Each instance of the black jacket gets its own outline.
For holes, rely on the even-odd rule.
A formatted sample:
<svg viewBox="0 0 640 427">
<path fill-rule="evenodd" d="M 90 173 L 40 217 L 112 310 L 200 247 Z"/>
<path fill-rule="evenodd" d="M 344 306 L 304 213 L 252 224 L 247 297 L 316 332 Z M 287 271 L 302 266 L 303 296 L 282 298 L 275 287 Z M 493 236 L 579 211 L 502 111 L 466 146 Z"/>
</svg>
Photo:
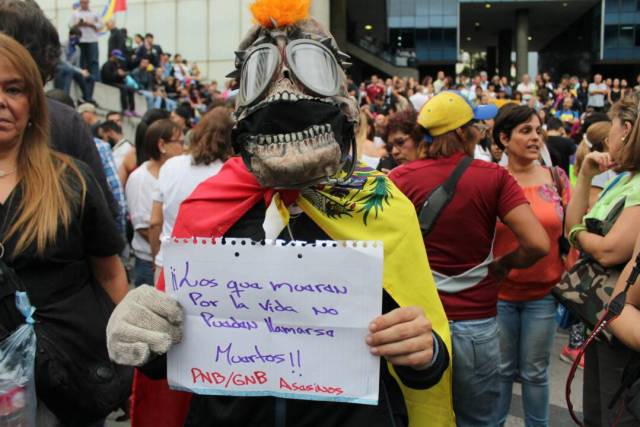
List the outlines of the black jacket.
<svg viewBox="0 0 640 427">
<path fill-rule="evenodd" d="M 110 31 L 110 35 L 108 41 L 108 55 L 110 55 L 113 50 L 121 50 L 122 54 L 126 54 L 126 38 L 127 40 L 126 34 L 126 30 L 117 28 Z"/>
<path fill-rule="evenodd" d="M 70 107 L 60 102 L 47 98 L 51 136 L 51 143 L 53 148 L 58 151 L 85 162 L 89 167 L 98 181 L 106 199 L 113 218 L 118 218 L 119 214 L 119 207 L 106 180 L 105 174 L 99 154 L 88 126 L 84 123 L 81 117 Z"/>
<path fill-rule="evenodd" d="M 124 77 L 119 75 L 118 72 L 119 68 L 124 70 L 124 67 L 115 61 L 109 60 L 102 66 L 101 71 L 101 78 L 102 82 L 108 85 L 120 85 L 124 83 Z"/>
<path fill-rule="evenodd" d="M 194 395 L 192 399 L 189 414 L 184 426 L 191 427 L 305 427 L 407 427 L 408 418 L 403 396 L 397 382 L 390 374 L 385 363 L 381 363 L 379 401 L 378 406 L 276 398 L 270 397 L 229 397 Z M 397 374 L 406 386 L 417 389 L 427 389 L 438 383 L 449 364 L 448 352 L 442 339 L 434 333 L 439 347 L 438 355 L 432 367 L 423 371 L 418 371 L 405 367 L 395 367 Z M 229 237 L 250 238 L 254 240 L 264 240 L 262 225 L 266 208 L 263 202 L 260 202 L 239 220 L 224 236 Z M 304 213 L 290 220 L 290 229 L 295 240 L 313 242 L 330 238 L 311 220 Z M 166 358 L 162 357 L 155 360 L 142 369 L 145 374 L 155 379 L 166 374 Z M 384 291 L 383 312 L 387 312 L 397 308 L 397 303 Z M 278 238 L 285 240 L 292 240 L 286 229 Z"/>
</svg>

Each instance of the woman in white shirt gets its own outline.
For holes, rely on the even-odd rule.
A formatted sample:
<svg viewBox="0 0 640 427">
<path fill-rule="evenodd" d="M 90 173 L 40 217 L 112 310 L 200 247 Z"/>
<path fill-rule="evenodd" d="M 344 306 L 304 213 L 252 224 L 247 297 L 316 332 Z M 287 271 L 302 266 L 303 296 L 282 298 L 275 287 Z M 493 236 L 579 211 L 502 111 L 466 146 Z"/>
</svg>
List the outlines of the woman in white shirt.
<svg viewBox="0 0 640 427">
<path fill-rule="evenodd" d="M 163 264 L 160 243 L 162 237 L 170 236 L 182 201 L 186 199 L 200 183 L 217 174 L 222 167 L 224 161 L 232 154 L 231 143 L 231 131 L 233 124 L 230 111 L 224 107 L 217 107 L 206 114 L 191 132 L 189 149 L 187 153 L 175 157 L 166 162 L 160 170 L 159 177 L 152 196 L 153 200 L 149 237 L 152 254 L 155 258 L 156 273 L 154 278 L 156 282 Z"/>
<path fill-rule="evenodd" d="M 135 231 L 132 243 L 135 257 L 134 282 L 136 287 L 142 284 L 153 284 L 153 259 L 149 239 L 149 228 L 151 219 L 152 201 L 152 191 L 155 187 L 161 166 L 170 158 L 179 155 L 183 152 L 184 137 L 178 126 L 168 119 L 163 119 L 155 122 L 149 127 L 145 135 L 145 146 L 149 159 L 132 172 L 127 181 L 126 188 L 126 197 L 132 224 Z"/>
</svg>

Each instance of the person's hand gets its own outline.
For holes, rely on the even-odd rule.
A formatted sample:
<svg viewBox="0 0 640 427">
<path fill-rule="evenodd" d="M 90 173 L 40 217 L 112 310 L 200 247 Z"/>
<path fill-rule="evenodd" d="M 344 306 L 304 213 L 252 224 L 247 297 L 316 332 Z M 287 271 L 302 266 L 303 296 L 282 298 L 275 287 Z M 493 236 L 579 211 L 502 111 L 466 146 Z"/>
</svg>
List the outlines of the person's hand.
<svg viewBox="0 0 640 427">
<path fill-rule="evenodd" d="M 366 342 L 369 346 L 371 354 L 384 357 L 391 363 L 398 366 L 408 366 L 418 370 L 425 369 L 431 364 L 433 355 L 433 345 L 432 324 L 425 316 L 423 310 L 418 307 L 401 307 L 375 318 L 369 325 L 369 334 L 366 338 Z"/>
<path fill-rule="evenodd" d="M 90 76 L 90 72 L 87 70 L 86 69 L 82 69 L 81 72 L 82 76 L 85 78 L 89 77 Z"/>
<path fill-rule="evenodd" d="M 111 359 L 117 363 L 130 366 L 140 366 L 145 364 L 152 354 L 165 354 L 171 346 L 180 342 L 182 338 L 183 311 L 179 304 L 167 294 L 147 285 L 143 285 L 131 291 L 127 295 L 115 308 L 109 320 L 106 330 L 108 352 Z"/>
<path fill-rule="evenodd" d="M 488 269 L 491 275 L 499 282 L 501 282 L 506 279 L 511 269 L 506 266 L 502 258 L 496 258 L 493 262 L 489 264 Z"/>
<path fill-rule="evenodd" d="M 118 75 L 122 77 L 126 76 L 127 72 L 121 69 L 118 69 L 117 72 Z"/>
<path fill-rule="evenodd" d="M 591 179 L 597 175 L 606 171 L 610 169 L 615 166 L 615 162 L 612 159 L 609 153 L 603 153 L 595 151 L 590 153 L 585 156 L 582 166 L 579 173 L 587 178 Z"/>
</svg>

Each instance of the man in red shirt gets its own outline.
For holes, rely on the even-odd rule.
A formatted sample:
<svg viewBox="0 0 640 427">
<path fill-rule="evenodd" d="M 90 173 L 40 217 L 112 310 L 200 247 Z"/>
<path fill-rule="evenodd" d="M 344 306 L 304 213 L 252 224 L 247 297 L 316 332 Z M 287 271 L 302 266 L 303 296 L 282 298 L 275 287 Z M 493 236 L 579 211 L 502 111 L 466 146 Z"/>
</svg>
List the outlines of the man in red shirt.
<svg viewBox="0 0 640 427">
<path fill-rule="evenodd" d="M 377 75 L 373 74 L 371 78 L 371 83 L 367 86 L 366 91 L 367 95 L 369 99 L 370 103 L 372 103 L 380 96 L 384 96 L 385 88 L 383 84 L 379 79 Z"/>
<path fill-rule="evenodd" d="M 458 426 L 480 426 L 499 425 L 496 411 L 499 395 L 498 365 L 499 346 L 496 316 L 497 299 L 499 284 L 511 269 L 528 267 L 549 251 L 549 241 L 546 233 L 534 215 L 521 189 L 515 180 L 505 169 L 488 162 L 473 160 L 458 182 L 454 198 L 444 209 L 428 235 L 423 238 L 440 297 L 450 322 L 453 345 L 453 389 L 454 407 Z M 425 104 L 418 118 L 418 124 L 427 134 L 420 151 L 419 159 L 405 164 L 393 170 L 389 177 L 414 204 L 418 212 L 432 191 L 446 180 L 465 156 L 473 157 L 474 148 L 483 133 L 479 121 L 493 118 L 497 112 L 494 106 L 482 106 L 474 108 L 459 94 L 448 91 L 437 95 Z M 498 218 L 513 231 L 520 243 L 517 249 L 501 258 L 493 260 L 492 249 L 496 223 Z"/>
</svg>

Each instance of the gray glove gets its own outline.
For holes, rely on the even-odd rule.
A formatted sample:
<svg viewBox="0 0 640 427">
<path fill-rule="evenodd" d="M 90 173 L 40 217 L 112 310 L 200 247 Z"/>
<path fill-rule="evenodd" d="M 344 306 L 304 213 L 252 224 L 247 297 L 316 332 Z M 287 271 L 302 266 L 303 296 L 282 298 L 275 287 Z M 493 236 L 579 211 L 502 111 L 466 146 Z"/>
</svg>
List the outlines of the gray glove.
<svg viewBox="0 0 640 427">
<path fill-rule="evenodd" d="M 160 354 L 166 353 L 172 345 L 180 342 L 182 338 L 183 311 L 179 304 L 167 294 L 147 285 L 143 285 L 129 292 L 126 296 L 115 308 L 109 320 L 106 330 L 108 351 L 111 359 L 117 363 L 130 366 L 142 366 L 149 360 L 151 353 Z"/>
</svg>

